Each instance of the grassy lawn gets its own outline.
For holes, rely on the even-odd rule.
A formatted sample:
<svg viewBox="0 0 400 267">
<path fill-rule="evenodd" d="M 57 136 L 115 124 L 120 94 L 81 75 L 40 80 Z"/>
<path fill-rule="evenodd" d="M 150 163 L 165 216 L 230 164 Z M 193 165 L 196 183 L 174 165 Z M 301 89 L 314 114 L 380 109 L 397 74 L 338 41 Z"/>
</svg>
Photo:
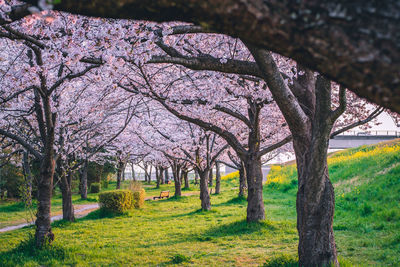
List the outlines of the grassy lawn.
<svg viewBox="0 0 400 267">
<path fill-rule="evenodd" d="M 7 226 L 20 224 L 32 221 L 32 217 L 36 211 L 36 202 L 34 199 L 33 204 L 32 211 L 26 210 L 24 203 L 20 201 L 8 200 L 0 200 L 0 229 Z M 154 182 L 151 184 L 142 184 L 146 191 L 146 197 L 158 196 L 162 190 L 170 190 L 173 194 L 174 188 L 173 184 L 165 185 L 161 185 L 160 189 L 156 189 Z M 58 189 L 58 187 L 52 200 L 52 206 L 51 208 L 52 216 L 62 214 L 62 197 Z M 89 193 L 87 200 L 82 200 L 78 194 L 74 194 L 72 197 L 73 204 L 77 206 L 87 204 L 93 203 L 97 203 L 98 199 L 98 194 L 93 194 Z M 104 191 L 114 190 L 116 186 L 116 182 L 112 180 L 107 188 L 101 189 Z M 123 188 L 128 188 L 130 181 L 124 181 L 121 186 Z M 194 192 L 197 188 L 190 189 L 181 191 L 185 194 L 188 192 Z"/>
<path fill-rule="evenodd" d="M 284 254 L 293 258 L 297 253 L 297 244 L 298 240 L 296 226 L 295 198 L 297 185 L 295 167 L 290 165 L 272 168 L 268 183 L 264 189 L 264 197 L 267 220 L 262 223 L 247 224 L 245 220 L 247 201 L 237 198 L 237 178 L 223 179 L 221 195 L 212 195 L 212 210 L 208 212 L 199 211 L 200 201 L 197 195 L 157 201 L 146 201 L 144 209 L 132 211 L 123 215 L 115 217 L 96 211 L 74 223 L 57 222 L 52 225 L 56 238 L 53 246 L 42 250 L 33 249 L 30 239 L 34 228 L 27 228 L 0 234 L 0 266 L 159 266 L 187 265 L 196 266 L 260 266 L 268 259 Z M 339 255 L 359 266 L 398 266 L 400 251 L 400 145 L 393 144 L 389 147 L 364 147 L 333 154 L 329 160 L 330 174 L 336 190 L 336 214 L 334 226 Z M 155 190 L 153 184 L 153 188 L 145 187 L 147 196 L 158 195 L 161 190 L 170 190 L 173 194 L 173 185 L 165 185 L 160 189 Z"/>
<path fill-rule="evenodd" d="M 14 225 L 29 222 L 31 221 L 31 216 L 29 211 L 25 207 L 24 203 L 19 201 L 0 201 L 0 229 L 7 226 Z M 52 216 L 57 215 L 62 213 L 62 199 L 60 194 L 57 194 L 52 200 L 52 209 L 51 207 Z M 74 205 L 80 205 L 92 203 L 97 201 L 97 194 L 88 194 L 88 200 L 81 200 L 79 195 L 73 195 L 73 201 Z M 36 201 L 33 201 L 33 207 L 32 212 L 36 212 Z"/>
</svg>

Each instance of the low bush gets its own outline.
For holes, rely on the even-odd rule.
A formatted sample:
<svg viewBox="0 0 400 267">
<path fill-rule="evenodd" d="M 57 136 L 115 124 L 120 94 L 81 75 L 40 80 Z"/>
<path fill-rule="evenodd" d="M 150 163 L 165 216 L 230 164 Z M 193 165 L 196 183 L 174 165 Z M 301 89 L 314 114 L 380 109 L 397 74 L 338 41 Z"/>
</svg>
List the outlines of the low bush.
<svg viewBox="0 0 400 267">
<path fill-rule="evenodd" d="M 133 206 L 133 195 L 132 191 L 128 190 L 115 190 L 113 191 L 103 192 L 99 194 L 99 200 L 100 208 L 113 212 L 118 213 L 122 213 L 132 208 Z"/>
<path fill-rule="evenodd" d="M 145 191 L 142 187 L 142 184 L 139 182 L 135 181 L 131 181 L 128 187 L 129 190 L 133 192 L 133 206 L 137 209 L 141 208 L 144 206 L 145 196 Z"/>
<path fill-rule="evenodd" d="M 100 183 L 92 183 L 90 188 L 90 192 L 93 193 L 99 193 L 101 188 L 101 187 Z"/>
<path fill-rule="evenodd" d="M 134 208 L 138 209 L 143 207 L 144 206 L 145 196 L 145 190 L 143 189 L 138 190 L 140 191 L 134 191 L 133 194 L 133 204 Z"/>
</svg>

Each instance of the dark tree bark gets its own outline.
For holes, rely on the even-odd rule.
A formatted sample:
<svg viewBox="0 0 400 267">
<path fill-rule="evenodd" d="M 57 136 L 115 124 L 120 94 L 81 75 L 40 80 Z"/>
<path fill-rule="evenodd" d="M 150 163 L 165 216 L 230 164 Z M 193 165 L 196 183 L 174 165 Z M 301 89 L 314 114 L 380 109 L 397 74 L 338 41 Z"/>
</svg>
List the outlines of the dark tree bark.
<svg viewBox="0 0 400 267">
<path fill-rule="evenodd" d="M 296 157 L 297 167 L 299 175 L 299 187 L 296 204 L 298 217 L 297 224 L 299 235 L 299 263 L 305 266 L 327 266 L 332 263 L 337 264 L 337 255 L 333 229 L 333 222 L 335 201 L 334 196 L 334 190 L 329 178 L 327 162 L 327 153 L 329 142 L 330 133 L 333 126 L 330 107 L 331 89 L 330 82 L 319 76 L 316 86 L 316 105 L 314 117 L 308 135 L 294 136 L 293 141 Z"/>
<path fill-rule="evenodd" d="M 216 171 L 216 181 L 215 190 L 215 194 L 219 194 L 220 192 L 221 177 L 220 172 L 220 166 L 219 162 L 217 162 L 215 163 Z"/>
<path fill-rule="evenodd" d="M 208 187 L 209 173 L 209 169 L 204 169 L 206 170 L 198 170 L 198 171 L 200 178 L 200 192 L 201 208 L 206 211 L 211 210 L 211 205 L 209 192 Z"/>
<path fill-rule="evenodd" d="M 300 66 L 297 67 L 298 75 L 296 83 L 289 89 L 285 84 L 270 53 L 261 49 L 255 49 L 250 46 L 251 51 L 258 64 L 265 74 L 265 78 L 273 96 L 284 116 L 292 133 L 298 173 L 297 215 L 297 225 L 299 236 L 299 242 L 298 249 L 300 266 L 319 266 L 338 265 L 336 246 L 333 233 L 334 197 L 334 191 L 328 175 L 327 158 L 328 143 L 333 124 L 344 111 L 346 106 L 345 91 L 341 86 L 340 91 L 340 106 L 336 109 L 331 111 L 331 83 L 320 75 L 315 80 L 313 72 Z"/>
<path fill-rule="evenodd" d="M 168 168 L 166 168 L 165 171 L 165 183 L 168 184 L 169 182 L 169 175 Z"/>
<path fill-rule="evenodd" d="M 68 170 L 66 174 L 64 170 L 63 172 L 59 174 L 60 180 L 61 181 L 60 186 L 61 191 L 62 195 L 62 202 L 63 220 L 69 221 L 73 222 L 74 220 L 75 222 L 74 209 L 72 202 L 72 192 L 71 188 L 72 176 L 72 172 Z"/>
<path fill-rule="evenodd" d="M 180 197 L 181 195 L 181 184 L 180 173 L 181 169 L 179 165 L 177 163 L 173 163 L 172 165 L 173 175 L 174 180 L 175 192 L 174 196 L 176 197 Z"/>
<path fill-rule="evenodd" d="M 38 184 L 38 197 L 37 195 L 38 205 L 37 218 L 35 223 L 36 227 L 35 239 L 37 247 L 41 247 L 44 243 L 54 241 L 54 235 L 51 230 L 51 217 L 50 213 L 51 207 L 51 200 L 53 184 L 53 179 L 55 167 L 54 156 L 53 151 L 48 151 L 45 156 L 41 163 L 40 170 L 40 174 Z M 51 146 L 51 150 L 53 149 Z"/>
<path fill-rule="evenodd" d="M 182 175 L 184 182 L 184 189 L 188 189 L 190 188 L 188 176 L 188 172 L 189 171 L 186 170 L 182 171 Z"/>
<path fill-rule="evenodd" d="M 247 211 L 247 221 L 249 222 L 260 221 L 265 219 L 265 213 L 263 199 L 262 171 L 261 166 L 261 158 L 255 158 L 250 154 L 245 162 L 246 173 L 247 175 L 248 193 L 247 202 L 248 200 Z"/>
<path fill-rule="evenodd" d="M 239 38 L 258 47 L 267 49 L 292 58 L 304 65 L 323 74 L 327 77 L 344 85 L 359 95 L 400 113 L 400 43 L 399 39 L 400 25 L 400 7 L 397 0 L 378 1 L 368 0 L 344 1 L 302 1 L 294 3 L 288 0 L 263 2 L 258 0 L 242 1 L 233 0 L 219 1 L 180 0 L 176 1 L 158 0 L 153 1 L 133 0 L 112 0 L 92 1 L 64 0 L 55 5 L 55 9 L 86 15 L 105 17 L 153 20 L 158 21 L 174 21 L 178 20 L 190 22 Z M 24 12 L 19 12 L 16 17 L 24 16 Z"/>
<path fill-rule="evenodd" d="M 245 191 L 247 187 L 247 179 L 246 170 L 243 162 L 241 160 L 241 167 L 239 169 L 239 192 L 238 196 L 241 197 L 245 197 Z"/>
<path fill-rule="evenodd" d="M 38 197 L 37 195 L 38 205 L 37 218 L 35 223 L 36 227 L 35 238 L 36 246 L 40 247 L 47 242 L 52 242 L 54 239 L 54 235 L 51 230 L 51 201 L 53 185 L 53 180 L 55 169 L 55 154 L 54 150 L 55 134 L 55 129 L 56 115 L 51 112 L 50 96 L 42 96 L 43 108 L 46 125 L 45 127 L 43 123 L 43 115 L 40 115 L 39 126 L 41 129 L 41 135 L 44 142 L 44 152 L 40 164 L 40 171 L 38 183 Z M 41 105 L 38 101 L 38 92 L 36 92 L 35 101 L 36 105 Z M 38 115 L 42 111 L 41 107 L 36 106 L 36 111 Z"/>
<path fill-rule="evenodd" d="M 85 161 L 82 167 L 81 174 L 81 184 L 80 189 L 81 199 L 87 199 L 88 185 L 87 181 L 88 173 L 88 161 L 86 158 Z"/>
<path fill-rule="evenodd" d="M 155 169 L 156 175 L 156 188 L 160 188 L 161 179 L 162 177 L 162 171 L 161 167 L 157 167 L 156 165 Z"/>
</svg>

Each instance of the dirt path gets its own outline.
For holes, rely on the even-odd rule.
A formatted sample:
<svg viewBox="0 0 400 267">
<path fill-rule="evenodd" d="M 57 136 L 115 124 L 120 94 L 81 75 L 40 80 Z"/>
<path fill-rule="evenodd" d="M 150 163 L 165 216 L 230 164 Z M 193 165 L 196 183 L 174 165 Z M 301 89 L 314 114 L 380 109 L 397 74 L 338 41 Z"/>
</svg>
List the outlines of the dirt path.
<svg viewBox="0 0 400 267">
<path fill-rule="evenodd" d="M 74 206 L 75 210 L 75 216 L 76 218 L 80 218 L 85 216 L 91 212 L 98 209 L 99 208 L 99 204 L 97 203 L 93 203 L 95 204 L 76 205 Z M 0 229 L 0 233 L 14 230 L 22 228 L 26 226 L 34 225 L 34 221 L 30 223 L 26 223 L 10 226 L 5 227 Z M 62 218 L 62 214 L 60 214 L 51 217 L 51 221 L 61 220 Z M 200 192 L 191 192 L 187 193 L 183 193 L 182 196 L 189 196 L 198 194 Z M 145 198 L 145 200 L 153 200 L 153 196 L 150 196 Z"/>
</svg>

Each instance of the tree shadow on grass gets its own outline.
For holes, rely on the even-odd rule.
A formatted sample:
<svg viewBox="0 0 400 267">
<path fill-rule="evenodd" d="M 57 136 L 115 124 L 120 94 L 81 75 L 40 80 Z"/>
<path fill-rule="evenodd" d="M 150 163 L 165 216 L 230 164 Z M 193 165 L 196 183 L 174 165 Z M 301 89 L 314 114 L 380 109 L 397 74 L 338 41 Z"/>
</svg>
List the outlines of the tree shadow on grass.
<svg viewBox="0 0 400 267">
<path fill-rule="evenodd" d="M 23 211 L 25 210 L 25 206 L 24 202 L 20 201 L 22 202 L 18 202 L 12 203 L 14 204 L 0 206 L 0 212 L 6 212 L 4 213 L 13 212 Z"/>
<path fill-rule="evenodd" d="M 62 262 L 67 259 L 71 260 L 71 253 L 59 245 L 44 245 L 44 247 L 39 249 L 35 245 L 34 234 L 30 233 L 27 238 L 14 248 L 8 251 L 0 253 L 0 266 L 25 266 L 27 263 L 30 267 L 31 265 L 46 266 L 54 266 L 54 262 Z"/>
<path fill-rule="evenodd" d="M 77 219 L 77 221 L 81 221 L 94 220 L 108 218 L 127 217 L 129 217 L 129 212 L 117 213 L 109 211 L 101 208 L 91 212 L 85 216 L 81 218 Z"/>
<path fill-rule="evenodd" d="M 93 202 L 97 203 L 98 201 L 98 199 L 96 198 L 91 197 L 91 198 L 84 199 L 80 199 L 74 200 L 74 204 L 84 203 L 86 204 L 88 202 Z"/>
<path fill-rule="evenodd" d="M 247 199 L 244 197 L 235 197 L 231 199 L 225 202 L 223 202 L 218 204 L 214 204 L 211 206 L 215 207 L 222 206 L 241 205 L 247 205 Z"/>
<path fill-rule="evenodd" d="M 239 236 L 252 234 L 266 229 L 269 231 L 274 231 L 277 229 L 272 223 L 267 221 L 259 222 L 249 223 L 245 220 L 240 220 L 232 223 L 219 225 L 214 227 L 211 227 L 205 231 L 201 233 L 192 234 L 176 236 L 172 235 L 161 240 L 155 240 L 144 245 L 137 246 L 141 248 L 160 247 L 171 246 L 175 245 L 179 243 L 196 242 L 213 242 L 218 240 L 219 238 L 229 236 Z M 164 263 L 168 265 L 168 262 Z"/>
<path fill-rule="evenodd" d="M 203 232 L 201 236 L 206 237 L 210 237 L 215 238 L 229 236 L 238 236 L 251 234 L 257 232 L 261 232 L 262 230 L 275 231 L 277 228 L 269 221 L 254 222 L 250 222 L 250 223 L 245 220 L 241 220 L 230 223 L 218 225 L 210 228 L 204 232 Z"/>
</svg>

